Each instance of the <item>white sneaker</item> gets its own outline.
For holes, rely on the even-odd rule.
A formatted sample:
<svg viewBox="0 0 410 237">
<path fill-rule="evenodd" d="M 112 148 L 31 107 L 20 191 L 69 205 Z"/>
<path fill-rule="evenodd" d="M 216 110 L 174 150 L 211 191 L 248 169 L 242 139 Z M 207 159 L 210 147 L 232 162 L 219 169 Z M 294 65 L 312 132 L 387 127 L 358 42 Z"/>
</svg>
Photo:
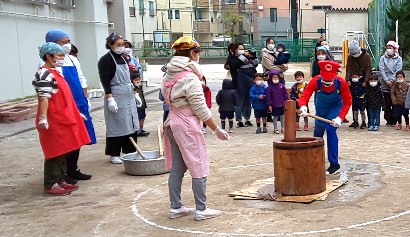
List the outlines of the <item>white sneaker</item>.
<svg viewBox="0 0 410 237">
<path fill-rule="evenodd" d="M 207 208 L 206 209 L 202 211 L 198 210 L 195 211 L 195 220 L 199 221 L 200 220 L 204 220 L 220 216 L 221 215 L 221 211 L 219 210 Z"/>
<path fill-rule="evenodd" d="M 122 164 L 122 159 L 121 161 L 120 157 L 116 156 L 111 156 L 110 158 L 110 162 L 113 164 Z"/>
<path fill-rule="evenodd" d="M 178 218 L 184 216 L 191 214 L 193 214 L 195 212 L 195 208 L 187 208 L 183 206 L 181 208 L 177 209 L 170 209 L 170 213 L 169 218 L 172 219 Z"/>
</svg>

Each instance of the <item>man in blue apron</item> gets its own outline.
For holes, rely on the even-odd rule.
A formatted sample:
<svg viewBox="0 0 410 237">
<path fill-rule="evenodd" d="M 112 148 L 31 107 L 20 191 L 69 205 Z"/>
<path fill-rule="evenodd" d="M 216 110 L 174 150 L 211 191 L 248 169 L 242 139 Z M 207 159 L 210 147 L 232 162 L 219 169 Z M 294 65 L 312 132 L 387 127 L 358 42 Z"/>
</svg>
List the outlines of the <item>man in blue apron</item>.
<svg viewBox="0 0 410 237">
<path fill-rule="evenodd" d="M 58 29 L 54 29 L 47 32 L 45 39 L 48 42 L 54 42 L 58 44 L 63 48 L 65 54 L 64 65 L 61 67 L 62 73 L 69 86 L 78 109 L 86 118 L 84 122 L 91 140 L 90 144 L 96 144 L 96 139 L 92 119 L 89 112 L 91 107 L 90 102 L 87 97 L 87 87 L 86 80 L 82 72 L 80 64 L 76 57 L 69 55 L 71 49 L 70 38 L 66 32 Z M 80 150 L 80 149 L 73 151 L 70 154 L 66 156 L 67 170 L 67 175 L 66 180 L 72 183 L 76 183 L 77 180 L 87 180 L 91 178 L 91 175 L 81 173 L 77 166 Z"/>
<path fill-rule="evenodd" d="M 333 124 L 329 124 L 315 119 L 314 137 L 323 137 L 325 130 L 327 134 L 327 138 L 328 158 L 330 165 L 326 172 L 329 174 L 335 174 L 340 169 L 340 165 L 338 161 L 338 137 L 336 131 L 338 127 L 340 127 L 348 112 L 352 103 L 352 99 L 348 85 L 342 77 L 337 76 L 337 72 L 341 65 L 335 61 L 318 61 L 320 69 L 320 74 L 311 79 L 308 85 L 305 89 L 299 101 L 301 116 L 306 117 L 307 115 L 307 106 L 311 95 L 315 92 L 316 94 L 314 102 L 316 111 L 316 115 L 333 121 Z"/>
</svg>

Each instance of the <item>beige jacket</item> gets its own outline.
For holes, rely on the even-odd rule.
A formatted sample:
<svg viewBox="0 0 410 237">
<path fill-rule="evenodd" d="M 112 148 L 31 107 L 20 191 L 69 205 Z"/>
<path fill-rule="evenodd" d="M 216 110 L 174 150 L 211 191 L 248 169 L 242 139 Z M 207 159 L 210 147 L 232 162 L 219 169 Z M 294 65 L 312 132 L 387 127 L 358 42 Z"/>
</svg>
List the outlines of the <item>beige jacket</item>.
<svg viewBox="0 0 410 237">
<path fill-rule="evenodd" d="M 182 78 L 177 81 L 172 88 L 170 99 L 171 101 L 171 106 L 179 108 L 186 106 L 190 106 L 193 111 L 198 118 L 202 121 L 206 121 L 212 117 L 211 111 L 209 109 L 206 104 L 201 82 L 198 78 L 202 78 L 202 73 L 197 63 L 192 61 L 190 58 L 181 56 L 174 56 L 170 61 L 167 66 L 167 74 L 162 83 L 161 87 L 162 91 L 169 90 L 164 88 L 164 82 L 168 80 L 172 80 L 180 73 L 186 71 L 190 71 L 195 74 L 189 74 Z M 169 116 L 166 122 L 165 121 L 165 126 L 169 126 Z M 166 91 L 168 95 L 169 91 Z"/>
<path fill-rule="evenodd" d="M 265 48 L 263 48 L 262 51 L 262 64 L 263 70 L 264 72 L 272 70 L 277 70 L 282 76 L 284 71 L 277 65 L 274 64 L 275 59 L 273 55 L 270 55 L 275 52 L 269 50 Z"/>
</svg>

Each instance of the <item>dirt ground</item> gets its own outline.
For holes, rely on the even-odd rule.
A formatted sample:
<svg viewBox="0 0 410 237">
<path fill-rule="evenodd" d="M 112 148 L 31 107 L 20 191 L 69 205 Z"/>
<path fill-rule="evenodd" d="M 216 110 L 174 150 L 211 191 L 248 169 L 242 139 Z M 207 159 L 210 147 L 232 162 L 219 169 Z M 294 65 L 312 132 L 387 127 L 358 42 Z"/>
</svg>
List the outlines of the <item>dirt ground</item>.
<svg viewBox="0 0 410 237">
<path fill-rule="evenodd" d="M 168 216 L 169 206 L 167 184 L 168 174 L 153 176 L 130 176 L 124 173 L 123 165 L 112 165 L 104 154 L 105 140 L 105 128 L 102 109 L 92 114 L 99 144 L 84 147 L 81 152 L 79 166 L 82 172 L 93 174 L 91 181 L 79 181 L 80 189 L 65 197 L 43 196 L 43 159 L 36 130 L 0 140 L 0 236 L 223 236 L 273 236 L 290 235 L 313 236 L 410 236 L 410 216 L 409 191 L 410 185 L 409 132 L 382 125 L 378 132 L 349 128 L 347 123 L 339 129 L 341 174 L 330 178 L 348 177 L 349 183 L 330 194 L 326 201 L 318 201 L 311 204 L 282 203 L 267 201 L 238 201 L 228 197 L 227 193 L 246 187 L 256 180 L 273 177 L 273 141 L 283 137 L 272 133 L 272 125 L 268 125 L 268 134 L 255 134 L 255 127 L 235 128 L 230 140 L 223 143 L 208 131 L 206 138 L 212 174 L 208 178 L 207 194 L 209 207 L 223 210 L 220 217 L 203 221 L 195 221 L 193 216 L 170 220 Z M 155 130 L 162 118 L 162 105 L 155 93 L 147 97 L 149 105 L 145 129 L 152 132 L 150 136 L 137 140 L 142 150 L 154 150 L 158 148 Z M 188 174 L 184 180 L 182 193 L 185 206 L 194 206 L 190 179 Z M 220 77 L 209 81 L 214 97 L 221 83 Z M 298 136 L 312 136 L 312 129 L 308 132 L 298 132 Z M 213 110 L 214 118 L 218 118 L 217 107 L 214 103 Z M 310 127 L 313 128 L 313 120 L 309 119 Z"/>
</svg>

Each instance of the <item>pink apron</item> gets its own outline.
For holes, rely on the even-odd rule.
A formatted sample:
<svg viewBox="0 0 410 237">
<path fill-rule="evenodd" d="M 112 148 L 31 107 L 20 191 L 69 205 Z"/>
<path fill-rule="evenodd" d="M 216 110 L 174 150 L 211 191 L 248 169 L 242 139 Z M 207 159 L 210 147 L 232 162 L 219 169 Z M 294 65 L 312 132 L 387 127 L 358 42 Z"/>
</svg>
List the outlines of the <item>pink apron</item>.
<svg viewBox="0 0 410 237">
<path fill-rule="evenodd" d="M 180 79 L 193 72 L 186 71 L 178 74 L 174 80 L 164 82 L 164 87 L 163 94 L 166 102 L 170 107 L 170 111 L 169 115 L 170 121 L 170 126 L 176 142 L 182 155 L 184 162 L 193 178 L 201 178 L 209 175 L 209 165 L 205 141 L 204 137 L 201 130 L 201 122 L 189 106 L 179 108 L 171 106 L 170 96 L 173 85 Z M 170 143 L 166 133 L 164 133 L 165 147 L 166 169 L 170 170 L 172 166 L 172 156 Z"/>
</svg>

